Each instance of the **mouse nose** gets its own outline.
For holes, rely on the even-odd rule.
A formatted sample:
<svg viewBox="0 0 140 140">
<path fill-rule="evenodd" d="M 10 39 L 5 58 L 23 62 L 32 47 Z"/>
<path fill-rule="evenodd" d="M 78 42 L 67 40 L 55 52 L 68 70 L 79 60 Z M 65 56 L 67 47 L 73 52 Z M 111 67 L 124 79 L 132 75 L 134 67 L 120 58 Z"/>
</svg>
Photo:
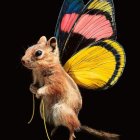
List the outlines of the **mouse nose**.
<svg viewBox="0 0 140 140">
<path fill-rule="evenodd" d="M 23 65 L 28 64 L 31 62 L 30 59 L 25 60 L 27 59 L 22 59 L 21 61 Z"/>
</svg>

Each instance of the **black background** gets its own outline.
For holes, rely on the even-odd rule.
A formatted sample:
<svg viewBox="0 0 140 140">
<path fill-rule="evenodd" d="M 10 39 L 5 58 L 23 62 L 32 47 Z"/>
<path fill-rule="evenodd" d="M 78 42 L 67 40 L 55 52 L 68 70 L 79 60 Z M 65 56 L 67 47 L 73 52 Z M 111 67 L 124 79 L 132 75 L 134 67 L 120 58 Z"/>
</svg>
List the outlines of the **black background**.
<svg viewBox="0 0 140 140">
<path fill-rule="evenodd" d="M 20 60 L 26 49 L 29 46 L 37 42 L 40 36 L 44 35 L 48 38 L 53 35 L 58 14 L 63 0 L 38 0 L 31 3 L 31 2 L 24 0 L 25 1 L 11 2 L 7 2 L 3 5 L 0 6 L 4 9 L 1 12 L 1 46 L 2 50 L 1 68 L 2 72 L 0 76 L 5 78 L 1 78 L 2 84 L 2 90 L 1 94 L 5 96 L 1 98 L 2 110 L 1 117 L 3 133 L 5 137 L 9 137 L 16 140 L 21 139 L 27 139 L 42 140 L 47 139 L 44 129 L 43 122 L 39 115 L 39 101 L 37 101 L 36 113 L 33 121 L 29 126 L 27 123 L 30 118 L 32 111 L 32 96 L 28 88 L 32 80 L 31 71 L 27 70 L 21 65 Z M 138 55 L 139 42 L 137 32 L 138 34 L 138 11 L 136 7 L 137 3 L 133 4 L 125 0 L 124 1 L 114 0 L 116 12 L 116 19 L 118 34 L 118 40 L 124 47 L 126 53 L 127 59 L 126 67 L 122 76 L 117 84 L 112 88 L 106 91 L 97 92 L 93 91 L 82 90 L 83 104 L 83 108 L 79 114 L 79 118 L 82 124 L 87 125 L 94 128 L 116 133 L 121 134 L 121 140 L 134 140 L 138 135 L 136 127 L 138 123 L 137 119 L 138 117 L 138 103 L 136 100 L 139 91 L 137 91 L 138 87 L 136 80 L 139 78 L 138 69 L 139 62 Z M 60 139 L 65 140 L 67 136 L 67 131 L 64 129 L 60 129 L 54 139 Z M 97 139 L 89 135 L 82 132 L 76 134 L 78 140 L 93 139 Z"/>
</svg>

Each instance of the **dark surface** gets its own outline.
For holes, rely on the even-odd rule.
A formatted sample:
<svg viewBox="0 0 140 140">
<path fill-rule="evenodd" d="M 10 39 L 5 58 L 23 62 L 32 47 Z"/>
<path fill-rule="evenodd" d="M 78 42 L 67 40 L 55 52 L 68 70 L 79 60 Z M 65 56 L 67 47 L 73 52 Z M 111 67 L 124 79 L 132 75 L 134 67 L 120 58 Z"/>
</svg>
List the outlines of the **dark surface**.
<svg viewBox="0 0 140 140">
<path fill-rule="evenodd" d="M 30 5 L 28 1 L 12 2 L 8 2 L 3 5 L 6 12 L 2 10 L 1 15 L 2 13 L 1 20 L 3 33 L 1 32 L 3 46 L 1 45 L 3 56 L 1 60 L 1 69 L 6 73 L 0 73 L 5 76 L 2 87 L 4 91 L 0 93 L 5 96 L 1 98 L 1 103 L 2 111 L 1 115 L 2 127 L 5 140 L 9 137 L 15 140 L 23 139 L 42 140 L 47 140 L 42 120 L 39 115 L 39 101 L 37 101 L 36 113 L 33 121 L 29 126 L 27 123 L 30 118 L 32 110 L 32 96 L 28 88 L 32 80 L 30 71 L 25 69 L 21 64 L 20 59 L 27 47 L 37 42 L 40 36 L 45 35 L 49 38 L 49 37 L 53 36 L 57 17 L 63 0 L 40 0 L 35 1 Z M 139 62 L 138 54 L 139 42 L 136 35 L 138 31 L 138 22 L 136 18 L 136 10 L 135 5 L 127 1 L 121 1 L 115 0 L 116 14 L 116 18 L 118 33 L 118 41 L 123 45 L 126 52 L 127 58 L 126 69 L 125 67 L 124 73 L 117 84 L 109 90 L 97 92 L 92 91 L 82 90 L 83 104 L 83 108 L 80 113 L 79 118 L 82 124 L 87 125 L 94 128 L 116 133 L 121 134 L 121 140 L 133 140 L 138 136 L 136 127 L 138 115 L 138 103 L 136 99 L 139 92 L 136 79 L 139 78 L 138 68 Z M 68 130 L 60 128 L 56 134 L 54 139 L 59 140 L 67 140 Z M 76 133 L 77 140 L 97 140 L 89 134 L 83 133 Z"/>
</svg>

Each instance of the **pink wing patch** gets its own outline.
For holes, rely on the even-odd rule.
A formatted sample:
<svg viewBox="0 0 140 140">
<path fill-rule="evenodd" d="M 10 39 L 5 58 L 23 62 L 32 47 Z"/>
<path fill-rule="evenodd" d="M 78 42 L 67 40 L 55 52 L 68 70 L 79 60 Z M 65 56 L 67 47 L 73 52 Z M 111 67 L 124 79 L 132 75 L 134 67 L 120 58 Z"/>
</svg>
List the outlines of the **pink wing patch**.
<svg viewBox="0 0 140 140">
<path fill-rule="evenodd" d="M 91 39 L 91 38 L 96 40 L 97 41 L 103 38 L 107 38 L 113 35 L 113 31 L 110 21 L 103 15 L 91 15 L 85 14 L 81 16 L 78 22 L 73 31 L 75 33 L 77 33 L 83 35 L 85 38 L 90 39 Z"/>
<path fill-rule="evenodd" d="M 86 38 L 89 39 L 95 39 L 95 41 L 97 41 L 103 38 L 108 38 L 112 36 L 113 35 L 113 31 L 110 21 L 103 15 L 91 15 L 85 14 L 81 16 L 74 28 L 73 33 L 77 33 L 82 35 Z M 78 14 L 74 13 L 70 14 L 65 14 L 62 20 L 61 25 L 61 30 L 65 32 L 70 32 L 70 31 L 78 16 Z"/>
<path fill-rule="evenodd" d="M 61 30 L 65 32 L 70 32 L 71 29 L 77 18 L 79 14 L 73 13 L 71 14 L 65 14 L 62 20 L 61 25 Z"/>
</svg>

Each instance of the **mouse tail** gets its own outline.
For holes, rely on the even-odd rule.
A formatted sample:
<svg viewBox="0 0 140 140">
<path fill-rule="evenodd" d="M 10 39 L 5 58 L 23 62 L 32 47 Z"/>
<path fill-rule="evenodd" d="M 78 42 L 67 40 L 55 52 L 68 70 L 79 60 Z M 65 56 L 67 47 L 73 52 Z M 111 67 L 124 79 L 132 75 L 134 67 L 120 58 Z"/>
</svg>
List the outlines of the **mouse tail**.
<svg viewBox="0 0 140 140">
<path fill-rule="evenodd" d="M 119 140 L 119 136 L 120 135 L 111 133 L 98 130 L 91 128 L 87 126 L 81 126 L 80 129 L 86 132 L 91 134 L 92 135 L 93 135 L 98 138 L 100 138 L 106 140 Z"/>
</svg>

